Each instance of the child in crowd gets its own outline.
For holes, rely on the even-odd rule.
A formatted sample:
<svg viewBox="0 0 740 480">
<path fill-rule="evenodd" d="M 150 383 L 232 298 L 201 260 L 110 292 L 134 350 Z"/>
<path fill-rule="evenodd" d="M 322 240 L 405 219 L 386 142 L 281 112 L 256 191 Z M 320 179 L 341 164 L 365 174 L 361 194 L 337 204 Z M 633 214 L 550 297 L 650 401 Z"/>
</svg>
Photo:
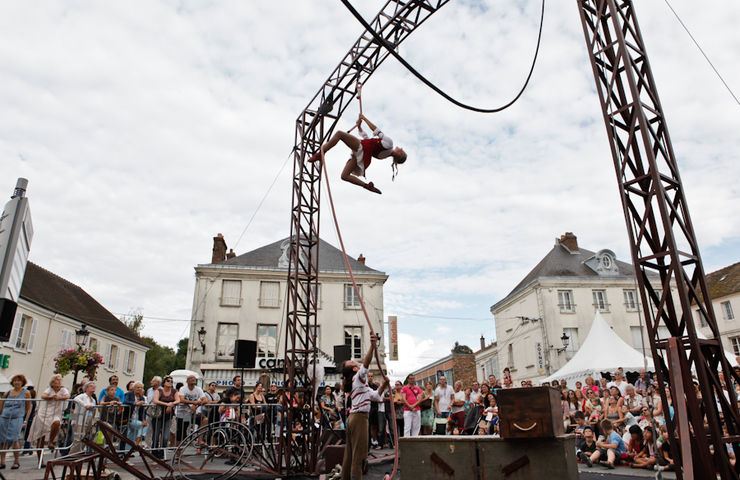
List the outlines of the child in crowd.
<svg viewBox="0 0 740 480">
<path fill-rule="evenodd" d="M 577 452 L 577 457 L 590 468 L 594 465 L 591 459 L 594 455 L 597 448 L 595 435 L 593 429 L 586 424 L 583 430 L 583 441 Z"/>
<path fill-rule="evenodd" d="M 608 468 L 613 469 L 618 464 L 621 459 L 622 454 L 626 452 L 626 447 L 620 435 L 614 431 L 613 423 L 607 419 L 603 419 L 600 424 L 601 435 L 596 443 L 597 449 L 591 457 L 592 462 L 597 463 L 601 463 Z"/>
<path fill-rule="evenodd" d="M 576 446 L 576 450 L 579 451 L 584 441 L 583 432 L 586 427 L 591 428 L 586 424 L 584 412 L 580 411 L 576 411 L 574 414 L 574 419 L 576 425 L 572 432 L 576 437 L 575 442 Z"/>
<path fill-rule="evenodd" d="M 658 465 L 655 469 L 664 470 L 673 470 L 675 467 L 672 455 L 670 441 L 670 437 L 668 434 L 666 425 L 662 424 L 660 427 L 660 431 L 661 435 L 659 439 L 660 443 Z"/>
<path fill-rule="evenodd" d="M 600 399 L 597 395 L 593 395 L 591 399 L 591 403 L 592 407 L 590 416 L 589 417 L 589 422 L 599 422 L 601 419 L 603 410 L 603 406 Z"/>
<path fill-rule="evenodd" d="M 643 431 L 643 447 L 641 451 L 635 455 L 630 466 L 633 468 L 641 468 L 652 469 L 656 465 L 655 446 L 655 440 L 653 427 L 649 426 L 646 426 Z"/>
<path fill-rule="evenodd" d="M 238 410 L 238 407 L 234 406 L 239 404 L 240 395 L 240 391 L 236 391 L 231 394 L 228 400 L 230 405 L 224 405 L 219 408 L 219 413 L 221 414 L 220 421 L 234 421 L 239 422 L 237 410 Z"/>
<path fill-rule="evenodd" d="M 644 441 L 642 429 L 636 425 L 629 426 L 628 433 L 630 438 L 627 444 L 627 450 L 622 456 L 622 460 L 631 463 L 633 462 L 635 457 L 643 450 L 644 445 Z"/>
</svg>

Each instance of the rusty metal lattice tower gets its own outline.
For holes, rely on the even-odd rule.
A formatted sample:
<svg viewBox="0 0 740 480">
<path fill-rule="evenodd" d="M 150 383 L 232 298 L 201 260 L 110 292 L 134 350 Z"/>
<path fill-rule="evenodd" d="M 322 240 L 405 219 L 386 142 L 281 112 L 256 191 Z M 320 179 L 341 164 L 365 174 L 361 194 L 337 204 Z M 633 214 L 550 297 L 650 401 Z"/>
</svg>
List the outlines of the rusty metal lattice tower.
<svg viewBox="0 0 740 480">
<path fill-rule="evenodd" d="M 666 123 L 631 0 L 578 0 L 578 5 L 610 144 L 631 245 L 631 251 L 646 317 L 647 333 L 660 387 L 669 382 L 675 412 L 673 420 L 665 415 L 673 442 L 680 447 L 680 464 L 685 478 L 713 478 L 716 470 L 723 479 L 737 479 L 740 465 L 733 470 L 724 444 L 732 443 L 735 452 L 740 452 L 740 418 L 733 384 L 740 381 L 725 358 L 696 240 Z M 701 311 L 715 338 L 707 340 L 698 338 L 691 309 Z M 696 371 L 700 388 L 697 393 L 691 380 L 692 368 Z M 665 327 L 671 336 L 662 339 L 659 327 Z M 665 389 L 660 388 L 663 405 L 668 405 Z M 714 451 L 714 459 L 710 453 L 710 444 Z M 721 373 L 727 383 L 723 387 Z"/>
<path fill-rule="evenodd" d="M 296 121 L 292 200 L 290 262 L 288 282 L 288 302 L 285 337 L 285 391 L 292 400 L 300 393 L 304 395 L 306 410 L 302 413 L 291 408 L 283 397 L 283 410 L 286 414 L 286 428 L 282 431 L 277 454 L 274 458 L 263 458 L 265 464 L 274 464 L 272 470 L 288 474 L 316 473 L 319 442 L 313 421 L 303 422 L 308 427 L 302 432 L 300 444 L 291 438 L 296 414 L 312 416 L 314 401 L 312 375 L 309 367 L 316 361 L 317 349 L 315 334 L 317 323 L 317 305 L 316 290 L 319 272 L 319 231 L 321 162 L 307 163 L 304 160 L 319 149 L 332 133 L 339 119 L 357 93 L 357 83 L 364 84 L 389 53 L 378 44 L 368 32 L 364 32 L 347 53 Z M 369 25 L 392 45 L 397 46 L 428 18 L 450 0 L 389 0 Z"/>
</svg>

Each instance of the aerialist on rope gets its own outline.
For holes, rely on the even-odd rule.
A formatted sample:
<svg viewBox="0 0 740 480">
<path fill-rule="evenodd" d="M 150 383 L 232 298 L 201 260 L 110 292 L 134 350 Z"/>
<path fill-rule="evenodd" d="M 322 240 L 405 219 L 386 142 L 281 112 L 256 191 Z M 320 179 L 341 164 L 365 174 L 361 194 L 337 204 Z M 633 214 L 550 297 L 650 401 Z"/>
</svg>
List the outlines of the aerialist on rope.
<svg viewBox="0 0 740 480">
<path fill-rule="evenodd" d="M 370 165 L 372 158 L 382 159 L 393 156 L 392 168 L 396 171 L 397 165 L 405 162 L 407 157 L 405 151 L 399 147 L 393 148 L 393 140 L 384 134 L 368 119 L 361 113 L 356 124 L 362 139 L 343 131 L 336 132 L 327 143 L 322 146 L 308 161 L 313 162 L 321 159 L 321 151 L 325 153 L 332 148 L 341 140 L 351 149 L 352 154 L 341 175 L 342 180 L 355 184 L 376 193 L 381 194 L 382 192 L 374 186 L 373 182 L 365 182 L 358 177 L 365 177 L 365 172 Z M 363 120 L 372 131 L 374 137 L 370 138 L 363 130 L 361 125 Z"/>
</svg>

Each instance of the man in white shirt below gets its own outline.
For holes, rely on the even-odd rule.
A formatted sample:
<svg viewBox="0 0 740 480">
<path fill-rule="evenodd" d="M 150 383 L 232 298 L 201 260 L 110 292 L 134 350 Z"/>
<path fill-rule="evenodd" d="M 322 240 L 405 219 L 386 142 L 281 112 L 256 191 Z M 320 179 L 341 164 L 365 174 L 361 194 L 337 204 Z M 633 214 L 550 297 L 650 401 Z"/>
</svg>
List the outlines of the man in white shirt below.
<svg viewBox="0 0 740 480">
<path fill-rule="evenodd" d="M 176 438 L 177 446 L 187 435 L 187 431 L 190 424 L 195 422 L 195 415 L 196 409 L 206 401 L 206 397 L 202 389 L 196 385 L 196 377 L 193 375 L 187 376 L 186 385 L 182 386 L 178 393 L 180 400 L 175 409 L 176 425 Z"/>
<path fill-rule="evenodd" d="M 472 387 L 470 397 L 470 402 L 473 403 L 477 402 L 477 401 L 480 396 L 479 383 L 477 380 L 472 383 Z"/>
<path fill-rule="evenodd" d="M 434 406 L 436 418 L 449 418 L 452 404 L 454 400 L 454 389 L 448 385 L 446 377 L 443 375 L 440 376 L 438 385 L 434 391 Z"/>
<path fill-rule="evenodd" d="M 368 385 L 367 376 L 370 363 L 377 345 L 377 336 L 371 336 L 371 345 L 361 365 L 354 361 L 348 361 L 344 363 L 341 370 L 344 378 L 344 390 L 350 392 L 351 403 L 350 412 L 346 425 L 346 440 L 342 468 L 342 480 L 362 480 L 363 462 L 367 459 L 368 449 L 369 414 L 372 401 L 380 401 L 383 393 L 390 381 L 386 376 L 383 383 L 377 391 L 371 389 Z"/>
<path fill-rule="evenodd" d="M 450 412 L 451 416 L 454 420 L 455 424 L 457 428 L 462 428 L 464 424 L 465 418 L 464 403 L 465 405 L 465 392 L 462 388 L 462 381 L 456 381 L 454 385 L 454 394 Z"/>
</svg>

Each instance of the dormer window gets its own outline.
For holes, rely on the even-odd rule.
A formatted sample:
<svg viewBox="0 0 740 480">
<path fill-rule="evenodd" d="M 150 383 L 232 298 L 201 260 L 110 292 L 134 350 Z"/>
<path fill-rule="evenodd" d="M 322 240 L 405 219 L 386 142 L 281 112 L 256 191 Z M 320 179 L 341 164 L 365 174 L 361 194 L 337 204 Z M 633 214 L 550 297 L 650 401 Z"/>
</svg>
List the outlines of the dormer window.
<svg viewBox="0 0 740 480">
<path fill-rule="evenodd" d="M 603 249 L 585 261 L 585 265 L 599 275 L 604 276 L 614 276 L 619 275 L 619 270 L 616 261 L 616 256 L 611 250 Z"/>
</svg>

